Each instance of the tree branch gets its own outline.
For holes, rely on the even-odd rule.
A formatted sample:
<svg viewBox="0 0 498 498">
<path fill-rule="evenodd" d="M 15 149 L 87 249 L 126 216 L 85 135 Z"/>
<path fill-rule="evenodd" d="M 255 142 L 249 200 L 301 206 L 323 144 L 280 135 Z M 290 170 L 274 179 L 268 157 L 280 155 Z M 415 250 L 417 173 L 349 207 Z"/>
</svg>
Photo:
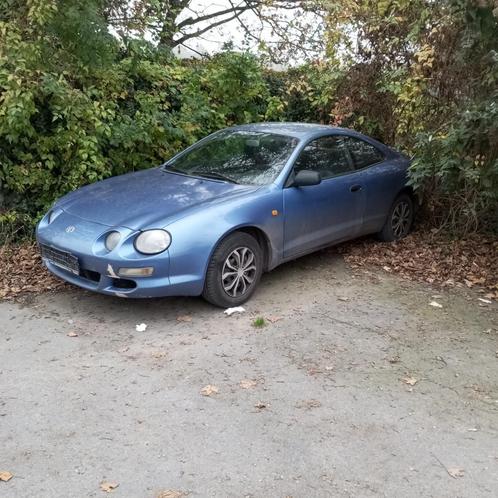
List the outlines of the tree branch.
<svg viewBox="0 0 498 498">
<path fill-rule="evenodd" d="M 173 46 L 176 46 L 182 44 L 187 40 L 197 37 L 210 30 L 234 19 L 238 16 L 236 14 L 228 18 L 220 20 L 194 32 L 190 33 L 183 34 L 183 36 L 177 40 L 173 40 Z"/>
<path fill-rule="evenodd" d="M 247 3 L 243 6 L 233 6 L 229 8 L 209 14 L 194 18 L 195 17 L 190 17 L 181 22 L 177 24 L 177 29 L 180 30 L 185 27 L 199 23 L 217 17 L 236 12 L 240 13 L 245 11 L 251 9 L 251 4 Z"/>
</svg>

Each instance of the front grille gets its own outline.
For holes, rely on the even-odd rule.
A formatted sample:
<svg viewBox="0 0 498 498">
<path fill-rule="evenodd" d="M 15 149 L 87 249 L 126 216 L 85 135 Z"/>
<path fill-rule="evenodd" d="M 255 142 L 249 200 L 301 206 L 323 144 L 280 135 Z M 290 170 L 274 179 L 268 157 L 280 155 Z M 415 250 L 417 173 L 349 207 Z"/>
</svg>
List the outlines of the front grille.
<svg viewBox="0 0 498 498">
<path fill-rule="evenodd" d="M 40 245 L 41 253 L 42 257 L 48 260 L 53 264 L 66 270 L 79 276 L 80 271 L 78 258 L 74 255 L 66 251 L 65 251 L 43 244 Z"/>
</svg>

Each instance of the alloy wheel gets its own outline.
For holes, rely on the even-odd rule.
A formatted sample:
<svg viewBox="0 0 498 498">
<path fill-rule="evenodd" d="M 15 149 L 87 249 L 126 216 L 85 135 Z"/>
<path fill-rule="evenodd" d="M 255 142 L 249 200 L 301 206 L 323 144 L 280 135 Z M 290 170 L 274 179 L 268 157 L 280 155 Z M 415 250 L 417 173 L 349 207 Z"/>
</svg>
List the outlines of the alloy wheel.
<svg viewBox="0 0 498 498">
<path fill-rule="evenodd" d="M 399 239 L 405 236 L 409 233 L 411 221 L 411 209 L 409 204 L 405 201 L 400 201 L 395 207 L 393 211 L 391 219 L 391 223 L 392 231 L 396 239 Z"/>
<path fill-rule="evenodd" d="M 226 259 L 223 266 L 221 279 L 224 291 L 231 297 L 239 297 L 245 294 L 252 285 L 256 276 L 256 259 L 252 250 L 247 247 L 240 247 L 233 250 Z"/>
</svg>

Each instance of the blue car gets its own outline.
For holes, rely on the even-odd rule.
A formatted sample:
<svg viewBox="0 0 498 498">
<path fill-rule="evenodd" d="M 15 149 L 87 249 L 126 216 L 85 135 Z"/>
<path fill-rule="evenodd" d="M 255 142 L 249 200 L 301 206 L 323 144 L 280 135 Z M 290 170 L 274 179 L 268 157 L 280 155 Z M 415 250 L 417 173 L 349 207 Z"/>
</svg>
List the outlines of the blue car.
<svg viewBox="0 0 498 498">
<path fill-rule="evenodd" d="M 242 304 L 253 294 L 263 273 L 283 263 L 324 247 L 375 232 L 383 241 L 394 241 L 407 235 L 414 221 L 414 199 L 412 190 L 407 185 L 408 157 L 368 137 L 350 130 L 321 125 L 285 123 L 265 123 L 232 127 L 216 132 L 178 154 L 161 166 L 108 179 L 76 190 L 59 199 L 38 224 L 36 233 L 43 260 L 49 271 L 66 281 L 90 290 L 122 297 L 201 296 L 215 305 L 228 308 Z"/>
</svg>

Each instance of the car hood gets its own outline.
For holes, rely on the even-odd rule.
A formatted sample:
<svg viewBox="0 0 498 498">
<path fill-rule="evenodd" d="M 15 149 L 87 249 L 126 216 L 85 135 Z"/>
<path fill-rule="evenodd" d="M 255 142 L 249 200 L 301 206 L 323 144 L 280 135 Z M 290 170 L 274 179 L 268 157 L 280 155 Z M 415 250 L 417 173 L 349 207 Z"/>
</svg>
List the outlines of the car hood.
<svg viewBox="0 0 498 498">
<path fill-rule="evenodd" d="M 220 198 L 226 199 L 257 190 L 258 187 L 240 185 L 191 177 L 168 172 L 160 168 L 154 168 L 111 178 L 83 187 L 63 197 L 57 204 L 61 209 L 80 218 L 109 226 L 121 226 L 136 230 L 163 226 L 170 220 L 183 216 L 185 211 Z"/>
</svg>

